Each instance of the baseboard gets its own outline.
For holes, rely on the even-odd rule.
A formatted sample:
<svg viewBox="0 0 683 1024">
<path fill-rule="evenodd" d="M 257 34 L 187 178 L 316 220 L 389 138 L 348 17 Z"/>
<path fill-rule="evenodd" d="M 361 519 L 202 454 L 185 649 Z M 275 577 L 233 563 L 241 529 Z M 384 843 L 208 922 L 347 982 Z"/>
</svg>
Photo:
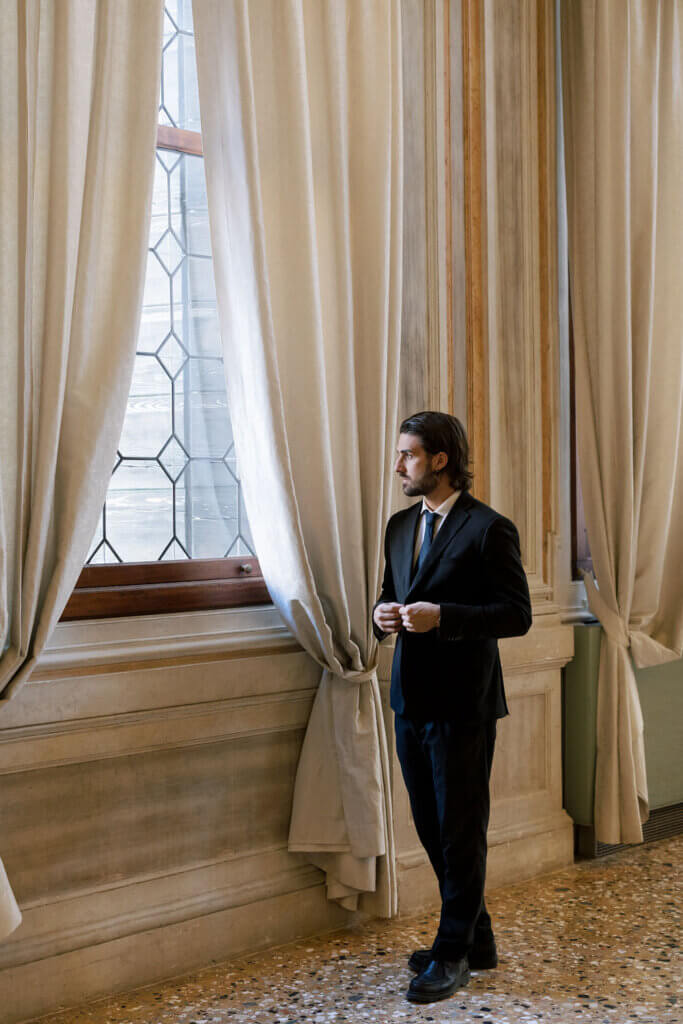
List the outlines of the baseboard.
<svg viewBox="0 0 683 1024">
<path fill-rule="evenodd" d="M 22 905 L 23 921 L 15 933 L 0 946 L 0 979 L 4 970 L 140 933 L 150 933 L 161 927 L 194 919 L 312 887 L 322 882 L 321 872 L 299 856 L 289 854 L 285 847 L 275 847 L 184 867 L 180 870 L 144 875 L 56 897 Z"/>
<path fill-rule="evenodd" d="M 181 975 L 243 953 L 270 947 L 353 923 L 355 917 L 328 900 L 321 872 L 301 866 L 284 875 L 263 882 L 263 889 L 270 885 L 270 894 L 259 899 L 252 886 L 240 895 L 235 889 L 227 889 L 197 916 L 200 906 L 179 898 L 156 912 L 157 921 L 166 913 L 166 923 L 144 929 L 145 917 L 154 921 L 154 910 L 141 908 L 135 916 L 122 913 L 97 927 L 95 922 L 88 923 L 84 907 L 73 907 L 71 924 L 66 919 L 63 937 L 50 930 L 59 916 L 59 906 L 34 908 L 25 915 L 26 934 L 2 948 L 6 966 L 0 970 L 0 1024 L 14 1024 L 51 1012 Z M 104 938 L 108 928 L 127 928 L 127 933 L 114 938 Z M 104 893 L 91 895 L 92 906 L 99 907 Z M 168 920 L 175 913 L 185 913 L 183 920 Z M 71 945 L 71 949 L 54 955 L 54 949 Z M 233 904 L 218 909 L 227 900 Z"/>
<path fill-rule="evenodd" d="M 564 812 L 560 812 L 544 825 L 543 829 L 535 833 L 523 835 L 511 840 L 490 844 L 487 867 L 487 887 L 492 889 L 513 884 L 570 866 L 574 862 L 573 845 L 573 828 L 571 820 Z"/>
</svg>

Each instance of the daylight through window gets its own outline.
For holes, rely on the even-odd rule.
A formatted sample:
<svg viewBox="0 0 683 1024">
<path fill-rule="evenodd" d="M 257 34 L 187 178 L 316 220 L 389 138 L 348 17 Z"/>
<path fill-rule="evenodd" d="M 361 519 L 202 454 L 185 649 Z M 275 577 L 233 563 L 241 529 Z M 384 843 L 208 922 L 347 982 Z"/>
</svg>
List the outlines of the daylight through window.
<svg viewBox="0 0 683 1024">
<path fill-rule="evenodd" d="M 210 244 L 193 31 L 190 0 L 168 0 L 165 6 L 159 118 L 149 246 L 142 312 L 132 384 L 123 429 L 107 496 L 88 557 L 62 618 L 75 619 L 172 612 L 271 603 L 254 551 L 240 486 L 226 392 Z"/>
<path fill-rule="evenodd" d="M 211 255 L 203 158 L 187 151 L 201 152 L 198 92 L 190 0 L 176 0 L 165 7 L 159 134 L 152 205 L 150 239 L 142 313 L 132 385 L 116 461 L 101 518 L 86 562 L 90 565 L 165 560 L 210 559 L 253 554 L 253 546 L 241 495 L 226 394 Z"/>
</svg>

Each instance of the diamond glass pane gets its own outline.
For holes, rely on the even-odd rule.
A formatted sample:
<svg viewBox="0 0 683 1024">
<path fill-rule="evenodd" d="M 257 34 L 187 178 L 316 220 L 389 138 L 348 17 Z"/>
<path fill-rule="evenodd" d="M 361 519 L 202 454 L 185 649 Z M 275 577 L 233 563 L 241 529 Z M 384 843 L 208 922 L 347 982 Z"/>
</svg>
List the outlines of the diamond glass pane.
<svg viewBox="0 0 683 1024">
<path fill-rule="evenodd" d="M 194 131 L 200 131 L 199 104 L 194 37 L 186 32 L 175 32 L 164 45 L 162 60 L 161 99 L 163 108 L 176 127 Z"/>
<path fill-rule="evenodd" d="M 156 352 L 171 332 L 170 311 L 170 305 L 159 307 L 154 306 L 143 308 L 141 318 L 137 349 L 139 353 L 151 354 Z"/>
<path fill-rule="evenodd" d="M 156 460 L 139 460 L 133 461 L 124 459 L 113 473 L 106 501 L 106 531 L 108 540 L 114 550 L 124 562 L 152 561 L 160 558 L 166 546 L 173 539 L 173 486 Z"/>
<path fill-rule="evenodd" d="M 163 157 L 167 155 L 177 160 L 177 153 L 170 151 L 158 150 L 155 166 L 150 225 L 150 247 L 154 247 L 168 229 L 168 207 L 169 197 L 168 172 Z"/>
<path fill-rule="evenodd" d="M 254 553 L 236 469 L 232 431 L 228 409 L 212 266 L 203 158 L 159 148 L 155 169 L 148 260 L 134 374 L 118 455 L 103 514 L 90 548 L 89 563 L 211 558 Z M 165 6 L 161 109 L 159 122 L 199 131 L 199 114 L 190 0 L 169 0 Z"/>
<path fill-rule="evenodd" d="M 221 459 L 227 447 L 232 442 L 232 432 L 227 405 L 223 365 L 220 359 L 188 359 L 179 377 L 175 392 L 174 415 L 176 435 L 191 457 Z"/>
<path fill-rule="evenodd" d="M 182 472 L 188 462 L 188 457 L 184 450 L 177 440 L 173 436 L 159 456 L 159 461 L 171 478 L 175 481 Z"/>
<path fill-rule="evenodd" d="M 123 457 L 153 457 L 157 455 L 172 433 L 172 383 L 156 357 L 137 354 L 133 378 L 119 449 Z"/>
<path fill-rule="evenodd" d="M 176 487 L 176 521 L 178 534 L 192 558 L 203 558 L 216 557 L 216 551 L 220 550 L 221 557 L 232 546 L 239 531 L 239 488 L 223 463 L 204 459 L 196 459 L 188 464 Z"/>
<path fill-rule="evenodd" d="M 184 257 L 184 253 L 178 240 L 170 230 L 165 232 L 155 247 L 155 251 L 162 265 L 169 275 L 173 275 L 180 265 Z"/>
<path fill-rule="evenodd" d="M 171 378 L 175 378 L 184 364 L 187 358 L 187 354 L 184 348 L 172 334 L 165 341 L 157 353 L 157 358 Z"/>
<path fill-rule="evenodd" d="M 188 255 L 179 272 L 174 273 L 172 281 L 172 293 L 174 305 L 180 305 L 206 309 L 216 307 L 216 297 L 212 263 L 210 259 L 205 257 L 196 257 Z"/>
<path fill-rule="evenodd" d="M 143 296 L 143 314 L 164 311 L 169 305 L 171 294 L 171 279 L 158 258 L 154 252 L 150 250 L 147 261 L 145 284 Z"/>
<path fill-rule="evenodd" d="M 172 279 L 173 320 L 175 330 L 191 355 L 222 358 L 213 272 L 211 260 L 205 257 L 188 256 Z"/>
<path fill-rule="evenodd" d="M 210 258 L 211 252 L 203 158 L 185 154 L 169 171 L 169 199 L 171 214 L 171 222 L 174 232 L 181 241 L 188 254 Z"/>
</svg>

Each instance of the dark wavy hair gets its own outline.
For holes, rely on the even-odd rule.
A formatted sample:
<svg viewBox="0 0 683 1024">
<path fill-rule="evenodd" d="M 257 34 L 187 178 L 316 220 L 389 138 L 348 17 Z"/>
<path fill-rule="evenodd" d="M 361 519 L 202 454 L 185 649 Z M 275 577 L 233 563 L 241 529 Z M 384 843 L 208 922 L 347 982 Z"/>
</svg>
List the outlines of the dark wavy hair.
<svg viewBox="0 0 683 1024">
<path fill-rule="evenodd" d="M 470 491 L 473 475 L 469 470 L 469 447 L 465 430 L 461 422 L 455 416 L 435 411 L 423 411 L 410 416 L 401 423 L 400 432 L 417 436 L 425 450 L 432 455 L 445 451 L 448 457 L 448 462 L 442 471 L 447 473 L 452 487 L 456 490 Z"/>
</svg>

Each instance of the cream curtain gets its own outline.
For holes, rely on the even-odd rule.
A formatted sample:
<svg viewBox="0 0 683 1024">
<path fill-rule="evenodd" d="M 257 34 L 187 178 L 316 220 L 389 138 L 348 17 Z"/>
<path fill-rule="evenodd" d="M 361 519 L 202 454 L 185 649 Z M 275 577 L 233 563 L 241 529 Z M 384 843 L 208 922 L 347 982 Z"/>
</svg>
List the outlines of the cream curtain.
<svg viewBox="0 0 683 1024">
<path fill-rule="evenodd" d="M 390 502 L 390 450 L 396 423 L 401 287 L 402 162 L 400 0 L 195 0 L 194 12 L 211 233 L 230 407 L 247 510 L 257 552 L 273 599 L 295 635 L 323 669 L 298 768 L 289 844 L 327 872 L 328 896 L 353 909 L 361 893 L 373 892 L 372 910 L 389 915 L 395 911 L 395 882 L 388 756 L 375 668 L 377 653 L 370 617 L 379 582 L 382 533 Z"/>
<path fill-rule="evenodd" d="M 586 578 L 589 606 L 603 627 L 599 683 L 595 818 L 598 840 L 609 843 L 642 841 L 641 823 L 648 813 L 642 718 L 632 662 L 639 668 L 681 656 L 683 641 L 683 489 L 681 447 L 683 360 L 683 66 L 683 7 L 672 0 L 562 0 L 563 69 L 571 289 L 576 359 L 576 401 L 579 451 L 588 533 L 597 583 Z"/>
<path fill-rule="evenodd" d="M 161 42 L 162 1 L 21 0 L 4 6 L 0 50 L 0 302 L 4 338 L 0 353 L 0 693 L 6 701 L 29 675 L 63 609 L 84 562 L 103 503 L 121 429 L 131 377 L 142 290 L 152 184 Z M 9 933 L 21 920 L 4 872 L 0 867 L 0 937 Z"/>
</svg>

